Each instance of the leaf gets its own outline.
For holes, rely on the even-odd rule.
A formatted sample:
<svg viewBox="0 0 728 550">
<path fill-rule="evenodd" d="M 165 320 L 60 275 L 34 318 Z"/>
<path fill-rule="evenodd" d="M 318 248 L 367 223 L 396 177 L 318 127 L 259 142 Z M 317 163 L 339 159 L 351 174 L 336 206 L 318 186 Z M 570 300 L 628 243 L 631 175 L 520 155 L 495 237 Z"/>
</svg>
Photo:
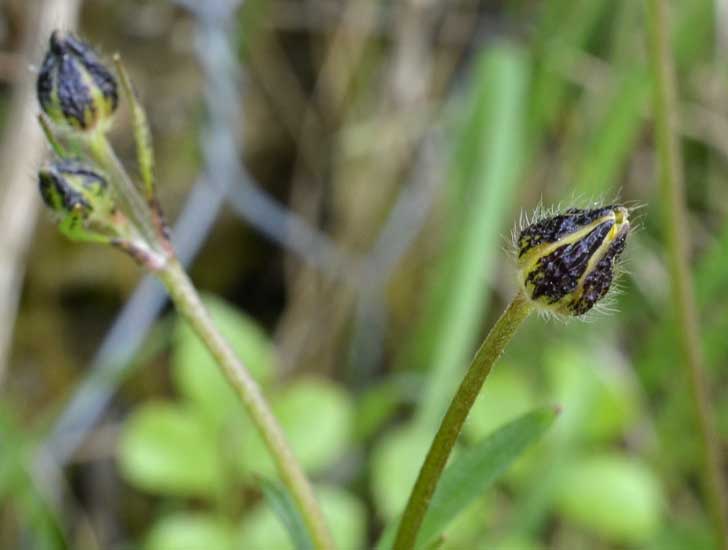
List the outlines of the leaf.
<svg viewBox="0 0 728 550">
<path fill-rule="evenodd" d="M 24 535 L 24 543 L 27 547 L 40 550 L 64 550 L 71 547 L 64 526 L 63 519 L 54 503 L 49 501 L 47 491 L 38 486 L 32 469 L 36 463 L 35 446 L 37 435 L 31 428 L 27 418 L 21 418 L 12 411 L 12 405 L 9 398 L 4 402 L 0 398 L 0 510 L 8 510 L 16 512 L 17 527 Z M 0 528 L 0 541 L 3 541 L 2 530 Z"/>
<path fill-rule="evenodd" d="M 372 452 L 370 461 L 371 465 L 371 490 L 377 512 L 384 520 L 391 520 L 399 514 L 406 503 L 418 473 L 420 467 L 432 440 L 432 434 L 424 431 L 414 426 L 397 427 L 384 436 L 377 444 Z"/>
<path fill-rule="evenodd" d="M 526 448 L 540 438 L 555 419 L 557 412 L 554 408 L 541 408 L 526 414 L 504 426 L 474 446 L 460 453 L 446 469 L 441 478 L 419 532 L 416 548 L 421 549 L 425 548 L 441 535 L 451 521 L 476 498 L 482 494 L 512 463 Z M 397 524 L 393 523 L 385 532 L 378 546 L 379 550 L 389 549 L 393 543 Z"/>
<path fill-rule="evenodd" d="M 229 418 L 238 419 L 245 413 L 238 397 L 219 367 L 200 340 L 183 319 L 179 318 L 175 332 L 175 344 L 172 362 L 172 377 L 178 389 L 214 426 L 219 427 Z M 273 351 L 269 339 L 256 323 L 236 309 L 216 298 L 206 297 L 205 302 L 216 325 L 256 380 L 261 383 L 269 378 L 273 370 Z"/>
<path fill-rule="evenodd" d="M 325 379 L 307 378 L 297 381 L 278 395 L 272 396 L 272 408 L 286 435 L 295 455 L 307 472 L 315 472 L 329 465 L 344 452 L 350 440 L 353 428 L 354 407 L 351 398 L 341 387 Z M 267 477 L 274 477 L 275 469 L 262 440 L 253 428 L 246 430 L 241 453 L 241 462 L 244 471 L 257 473 Z"/>
<path fill-rule="evenodd" d="M 488 377 L 487 382 L 478 396 L 469 414 L 464 428 L 464 432 L 470 441 L 479 441 L 488 435 L 497 428 L 531 410 L 536 404 L 531 388 L 522 370 L 513 368 L 509 365 L 499 365 Z"/>
<path fill-rule="evenodd" d="M 561 404 L 564 410 L 557 434 L 564 441 L 578 441 L 587 440 L 593 442 L 609 441 L 621 436 L 633 425 L 639 413 L 639 400 L 636 390 L 624 372 L 620 372 L 615 366 L 616 360 L 611 359 L 608 344 L 602 349 L 577 346 L 560 345 L 547 349 L 544 354 L 546 372 L 549 379 L 553 400 Z M 602 340 L 609 339 L 604 334 Z"/>
<path fill-rule="evenodd" d="M 540 438 L 554 421 L 557 411 L 553 408 L 542 408 L 526 414 L 501 428 L 474 446 L 462 452 L 450 466 L 446 469 L 434 494 L 418 538 L 418 547 L 423 547 L 444 531 L 450 521 L 455 518 L 460 511 L 490 486 L 526 448 Z"/>
<path fill-rule="evenodd" d="M 141 489 L 154 493 L 182 496 L 212 497 L 223 485 L 223 472 L 220 461 L 216 433 L 194 412 L 171 403 L 159 401 L 146 404 L 137 409 L 126 422 L 121 437 L 118 457 L 122 473 L 130 483 Z"/>
<path fill-rule="evenodd" d="M 200 513 L 181 512 L 158 519 L 146 537 L 144 546 L 145 550 L 235 550 L 232 527 L 218 517 Z"/>
<path fill-rule="evenodd" d="M 260 480 L 260 486 L 267 501 L 270 507 L 286 529 L 296 550 L 309 550 L 313 548 L 313 544 L 310 538 L 306 527 L 291 497 L 284 487 L 277 482 L 261 478 Z"/>
<path fill-rule="evenodd" d="M 366 522 L 366 510 L 362 502 L 348 492 L 332 487 L 318 487 L 316 492 L 320 505 L 337 547 L 343 550 L 354 550 L 364 548 L 367 529 Z M 245 515 L 240 526 L 237 548 L 254 549 L 289 550 L 294 548 L 288 535 L 280 526 L 280 522 L 271 508 L 262 502 Z"/>
<path fill-rule="evenodd" d="M 647 542 L 657 533 L 660 523 L 663 496 L 658 481 L 648 467 L 639 460 L 619 455 L 603 454 L 576 462 L 564 470 L 558 484 L 557 507 L 564 518 L 608 540 L 618 544 L 641 545 Z"/>
</svg>

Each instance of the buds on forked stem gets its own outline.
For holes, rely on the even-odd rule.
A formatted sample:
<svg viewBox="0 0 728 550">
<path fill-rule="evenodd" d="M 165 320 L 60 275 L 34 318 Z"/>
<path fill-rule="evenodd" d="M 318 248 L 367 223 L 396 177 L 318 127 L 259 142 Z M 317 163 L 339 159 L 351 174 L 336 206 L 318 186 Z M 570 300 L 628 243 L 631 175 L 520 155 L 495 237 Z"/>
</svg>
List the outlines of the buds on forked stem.
<svg viewBox="0 0 728 550">
<path fill-rule="evenodd" d="M 122 81 L 121 91 L 128 99 L 134 115 L 135 133 L 143 180 L 140 184 L 133 181 L 118 160 L 105 135 L 110 126 L 119 101 L 119 85 L 116 78 L 90 46 L 75 36 L 56 31 L 50 36 L 49 45 L 37 81 L 38 100 L 44 114 L 40 116 L 41 125 L 54 151 L 62 160 L 48 165 L 40 173 L 41 190 L 46 204 L 53 210 L 62 232 L 73 239 L 113 244 L 132 254 L 137 261 L 154 270 L 165 264 L 173 255 L 154 189 L 151 169 L 153 158 L 146 117 L 132 90 L 129 78 L 118 60 L 117 65 Z M 73 144 L 72 149 L 82 148 L 101 170 L 96 170 L 71 159 L 63 143 L 66 139 Z"/>
</svg>

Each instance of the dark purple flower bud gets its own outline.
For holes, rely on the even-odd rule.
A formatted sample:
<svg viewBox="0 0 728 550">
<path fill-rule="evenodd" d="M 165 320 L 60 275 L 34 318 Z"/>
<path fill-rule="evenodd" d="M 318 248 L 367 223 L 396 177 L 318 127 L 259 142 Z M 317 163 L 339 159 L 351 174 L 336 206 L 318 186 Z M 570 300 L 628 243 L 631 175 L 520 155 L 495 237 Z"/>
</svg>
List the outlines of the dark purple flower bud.
<svg viewBox="0 0 728 550">
<path fill-rule="evenodd" d="M 54 31 L 50 38 L 49 49 L 45 56 L 37 81 L 37 96 L 42 109 L 51 120 L 58 125 L 78 131 L 92 131 L 110 120 L 118 104 L 117 81 L 89 45 L 72 35 L 63 35 L 58 31 Z"/>
<path fill-rule="evenodd" d="M 596 303 L 606 295 L 613 281 L 616 261 L 623 251 L 630 227 L 627 209 L 621 206 L 612 205 L 604 207 L 589 209 L 570 209 L 560 214 L 545 218 L 521 230 L 516 241 L 520 279 L 526 295 L 540 307 L 562 315 L 580 316 L 592 309 Z"/>
</svg>

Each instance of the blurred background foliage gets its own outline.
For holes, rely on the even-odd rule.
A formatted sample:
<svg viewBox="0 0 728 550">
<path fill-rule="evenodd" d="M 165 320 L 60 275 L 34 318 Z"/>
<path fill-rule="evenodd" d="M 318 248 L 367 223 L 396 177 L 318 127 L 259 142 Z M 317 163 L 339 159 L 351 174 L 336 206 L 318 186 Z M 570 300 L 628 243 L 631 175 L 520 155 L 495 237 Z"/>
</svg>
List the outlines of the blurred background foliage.
<svg viewBox="0 0 728 550">
<path fill-rule="evenodd" d="M 212 183 L 231 159 L 219 158 L 208 88 L 218 86 L 199 49 L 220 47 L 202 40 L 216 24 L 235 60 L 234 109 L 245 113 L 232 128 L 237 144 L 232 155 L 255 185 L 287 209 L 286 217 L 271 217 L 266 237 L 236 205 L 247 198 L 234 181 L 213 227 L 197 235 L 205 243 L 190 269 L 222 328 L 263 386 L 300 459 L 316 484 L 336 539 L 344 550 L 373 547 L 387 524 L 398 516 L 440 418 L 476 345 L 515 290 L 508 235 L 522 212 L 544 205 L 619 199 L 642 204 L 640 230 L 633 236 L 615 313 L 569 324 L 530 318 L 488 381 L 466 425 L 461 452 L 534 407 L 557 404 L 562 412 L 544 437 L 448 526 L 441 547 L 507 550 L 648 548 L 658 550 L 712 548 L 709 524 L 700 499 L 697 438 L 678 353 L 661 238 L 664 223 L 656 190 L 644 6 L 632 0 L 482 0 L 247 0 L 218 18 L 204 12 L 226 2 L 192 3 L 167 0 L 84 0 L 78 31 L 106 53 L 121 51 L 151 117 L 161 201 L 174 221 L 201 173 Z M 42 215 L 29 252 L 19 309 L 12 344 L 0 390 L 0 547 L 11 548 L 275 549 L 292 547 L 276 513 L 272 466 L 233 394 L 194 335 L 166 308 L 152 328 L 126 327 L 145 340 L 114 376 L 104 377 L 94 356 L 140 280 L 139 269 L 117 251 L 66 242 Z M 728 4 L 722 0 L 671 2 L 694 271 L 708 371 L 723 447 L 728 436 L 728 403 L 725 399 L 728 321 L 728 83 L 723 54 L 728 46 Z M 11 95 L 30 64 L 20 48 L 34 2 L 3 0 L 0 4 L 0 127 L 6 123 Z M 112 397 L 60 463 L 54 463 L 54 427 L 89 379 Z M 123 153 L 133 155 L 128 115 L 119 115 L 113 137 Z M 317 231 L 299 248 L 301 219 Z"/>
</svg>

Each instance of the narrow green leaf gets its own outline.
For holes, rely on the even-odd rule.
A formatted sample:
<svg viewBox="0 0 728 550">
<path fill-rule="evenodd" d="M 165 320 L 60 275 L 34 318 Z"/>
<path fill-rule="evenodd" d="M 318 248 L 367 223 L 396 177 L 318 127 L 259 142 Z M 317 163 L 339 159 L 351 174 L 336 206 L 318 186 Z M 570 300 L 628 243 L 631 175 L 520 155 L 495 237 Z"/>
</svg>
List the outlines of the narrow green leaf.
<svg viewBox="0 0 728 550">
<path fill-rule="evenodd" d="M 269 505 L 283 525 L 288 533 L 296 550 L 308 550 L 313 548 L 313 544 L 309 536 L 307 529 L 295 505 L 286 489 L 276 482 L 263 478 L 259 478 L 260 486 Z"/>
<path fill-rule="evenodd" d="M 544 434 L 555 418 L 558 411 L 550 407 L 535 410 L 524 415 L 502 427 L 476 445 L 460 453 L 456 460 L 446 469 L 434 494 L 420 531 L 416 548 L 425 549 L 439 537 L 448 525 L 462 510 L 496 481 L 522 452 Z M 397 525 L 396 521 L 388 527 L 378 545 L 378 550 L 388 550 L 392 545 Z"/>
</svg>

